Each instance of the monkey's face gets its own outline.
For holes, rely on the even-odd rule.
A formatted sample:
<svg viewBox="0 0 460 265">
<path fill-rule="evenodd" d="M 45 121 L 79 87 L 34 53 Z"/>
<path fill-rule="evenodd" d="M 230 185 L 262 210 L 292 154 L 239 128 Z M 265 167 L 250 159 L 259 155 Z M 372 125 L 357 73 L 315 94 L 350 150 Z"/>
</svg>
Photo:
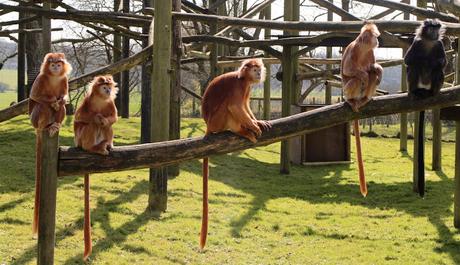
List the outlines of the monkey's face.
<svg viewBox="0 0 460 265">
<path fill-rule="evenodd" d="M 431 25 L 424 27 L 422 33 L 423 38 L 430 40 L 438 40 L 439 38 L 439 34 L 440 26 L 436 26 Z"/>
<path fill-rule="evenodd" d="M 60 76 L 58 75 L 62 75 L 64 68 L 64 63 L 59 61 L 60 62 L 50 62 L 48 68 L 49 72 L 53 75 Z"/>
<path fill-rule="evenodd" d="M 249 69 L 249 74 L 254 82 L 260 82 L 260 81 L 262 78 L 262 69 L 258 66 L 254 66 Z"/>
<path fill-rule="evenodd" d="M 98 90 L 99 96 L 100 94 L 102 98 L 107 99 L 111 97 L 113 91 L 111 90 L 113 89 L 111 85 L 109 84 L 103 84 L 98 86 Z"/>
</svg>

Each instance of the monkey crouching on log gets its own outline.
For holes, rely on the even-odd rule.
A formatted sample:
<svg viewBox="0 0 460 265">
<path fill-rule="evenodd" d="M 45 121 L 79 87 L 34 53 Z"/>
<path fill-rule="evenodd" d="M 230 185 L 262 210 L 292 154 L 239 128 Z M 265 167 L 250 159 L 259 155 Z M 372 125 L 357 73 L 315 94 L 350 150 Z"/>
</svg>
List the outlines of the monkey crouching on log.
<svg viewBox="0 0 460 265">
<path fill-rule="evenodd" d="M 77 110 L 75 114 L 74 127 L 75 139 L 75 145 L 82 148 L 86 151 L 103 155 L 108 155 L 113 146 L 113 133 L 112 126 L 117 120 L 117 111 L 114 100 L 118 91 L 116 84 L 113 80 L 112 76 L 108 75 L 106 76 L 99 76 L 95 77 L 82 103 Z M 84 179 L 84 205 L 84 241 L 85 245 L 84 254 L 85 261 L 92 252 L 90 215 L 89 194 L 89 174 L 85 174 Z"/>
<path fill-rule="evenodd" d="M 407 81 L 409 90 L 409 94 L 416 98 L 424 98 L 438 95 L 444 83 L 444 70 L 447 63 L 444 47 L 442 40 L 445 30 L 443 24 L 436 19 L 426 19 L 416 31 L 414 41 L 405 54 L 404 61 L 407 67 Z M 425 189 L 424 154 L 424 120 L 425 112 L 420 110 L 419 117 L 418 138 L 418 154 L 417 158 L 418 164 L 418 185 L 419 195 L 423 198 Z"/>
<path fill-rule="evenodd" d="M 383 69 L 376 61 L 374 54 L 374 49 L 378 47 L 378 38 L 380 33 L 376 25 L 372 23 L 367 23 L 362 28 L 360 33 L 356 39 L 347 46 L 343 53 L 341 65 L 341 74 L 345 100 L 351 107 L 353 111 L 358 112 L 360 108 L 370 101 L 375 94 L 376 90 L 382 79 Z M 354 131 L 356 143 L 356 148 L 358 163 L 360 186 L 360 191 L 363 196 L 367 196 L 367 188 L 361 151 L 361 147 L 359 127 L 359 120 L 354 120 Z"/>
<path fill-rule="evenodd" d="M 35 194 L 35 200 L 32 229 L 34 235 L 38 234 L 39 209 L 41 177 L 41 160 L 40 153 L 42 140 L 41 135 L 41 131 L 47 131 L 51 137 L 58 132 L 65 117 L 66 111 L 65 106 L 68 96 L 68 80 L 67 76 L 71 71 L 71 65 L 66 61 L 64 53 L 47 53 L 42 63 L 39 74 L 33 83 L 29 99 L 29 116 L 32 124 L 36 131 L 36 171 Z"/>
<path fill-rule="evenodd" d="M 269 122 L 256 119 L 250 108 L 249 102 L 250 98 L 250 89 L 252 85 L 263 82 L 265 78 L 265 68 L 261 59 L 249 59 L 242 62 L 240 68 L 236 71 L 223 74 L 213 79 L 207 87 L 202 100 L 202 114 L 207 126 L 206 135 L 229 130 L 234 133 L 243 137 L 254 143 L 258 140 L 256 138 L 260 136 L 263 130 L 268 130 L 272 127 Z M 203 162 L 203 210 L 202 223 L 200 237 L 200 248 L 203 249 L 206 243 L 208 224 L 208 181 L 209 169 L 208 165 L 209 159 L 204 157 Z"/>
</svg>

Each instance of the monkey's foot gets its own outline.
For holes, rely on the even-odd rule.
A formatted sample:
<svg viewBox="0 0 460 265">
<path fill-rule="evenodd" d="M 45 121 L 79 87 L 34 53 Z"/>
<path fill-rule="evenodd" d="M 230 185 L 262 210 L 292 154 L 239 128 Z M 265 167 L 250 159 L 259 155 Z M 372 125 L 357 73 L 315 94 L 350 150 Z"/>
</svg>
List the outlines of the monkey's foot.
<svg viewBox="0 0 460 265">
<path fill-rule="evenodd" d="M 55 122 L 56 123 L 51 124 L 48 128 L 49 136 L 52 137 L 58 132 L 60 128 L 60 124 Z"/>
<path fill-rule="evenodd" d="M 346 102 L 350 105 L 350 106 L 354 112 L 359 112 L 359 101 L 354 99 L 351 99 Z"/>
<path fill-rule="evenodd" d="M 108 144 L 107 143 L 106 150 L 110 152 L 111 151 L 112 151 L 114 146 L 112 145 L 114 144 Z"/>
<path fill-rule="evenodd" d="M 257 120 L 257 123 L 259 127 L 262 131 L 268 131 L 272 126 L 270 122 L 269 121 L 261 120 Z"/>
</svg>

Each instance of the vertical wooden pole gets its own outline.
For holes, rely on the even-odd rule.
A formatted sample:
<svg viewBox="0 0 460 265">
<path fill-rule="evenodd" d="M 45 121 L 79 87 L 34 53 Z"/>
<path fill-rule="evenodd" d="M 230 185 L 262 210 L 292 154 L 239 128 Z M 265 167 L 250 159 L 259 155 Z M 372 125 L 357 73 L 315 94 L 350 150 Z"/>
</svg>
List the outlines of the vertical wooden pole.
<svg viewBox="0 0 460 265">
<path fill-rule="evenodd" d="M 121 77 L 121 85 L 122 95 L 121 102 L 122 106 L 121 111 L 121 117 L 124 118 L 129 118 L 129 90 L 130 86 L 129 83 L 129 79 L 130 75 L 129 70 L 126 70 L 122 72 Z M 130 38 L 126 36 L 122 36 L 122 54 L 123 58 L 128 58 L 130 54 Z M 130 0 L 122 0 L 123 2 L 123 7 L 122 9 L 123 13 L 129 13 L 130 5 Z"/>
<path fill-rule="evenodd" d="M 39 150 L 41 159 L 41 175 L 40 196 L 39 219 L 38 242 L 38 252 L 37 265 L 52 265 L 54 261 L 55 233 L 56 202 L 58 167 L 58 148 L 59 144 L 58 137 L 58 133 L 51 137 L 47 131 L 42 131 L 36 136 L 42 138 L 41 150 Z"/>
<path fill-rule="evenodd" d="M 400 116 L 400 151 L 403 152 L 407 152 L 407 129 L 408 131 L 407 124 L 408 114 L 406 113 L 401 113 Z M 405 63 L 401 64 L 401 91 L 403 92 L 407 92 L 407 77 L 406 68 Z M 410 18 L 410 14 L 406 12 L 403 16 L 404 20 L 409 20 Z M 405 54 L 407 50 L 408 49 L 402 49 L 402 56 L 403 58 Z M 410 4 L 410 0 L 403 0 L 403 3 Z"/>
<path fill-rule="evenodd" d="M 264 84 L 264 101 L 263 108 L 264 114 L 263 116 L 265 120 L 269 120 L 270 119 L 271 111 L 271 64 L 267 64 L 269 65 L 266 65 L 266 78 Z M 267 20 L 271 20 L 271 5 L 270 5 L 266 7 L 265 12 L 265 19 Z M 264 33 L 265 39 L 270 39 L 271 37 L 271 30 L 266 28 L 265 30 L 264 28 Z M 269 57 L 269 54 L 265 52 L 265 57 Z"/>
<path fill-rule="evenodd" d="M 284 117 L 289 116 L 291 112 L 290 107 L 291 109 L 292 97 L 293 99 L 292 92 L 294 83 L 293 80 L 294 75 L 293 71 L 294 71 L 292 59 L 292 46 L 283 46 L 282 59 L 283 78 L 282 79 L 282 116 Z M 291 166 L 290 161 L 290 147 L 289 140 L 285 140 L 281 142 L 280 163 L 280 172 L 283 174 L 289 174 Z M 289 0 L 284 0 L 284 20 L 287 21 L 291 20 L 293 16 L 293 1 Z M 292 32 L 288 31 L 284 31 L 284 35 L 288 35 Z"/>
<path fill-rule="evenodd" d="M 347 150 L 346 155 L 346 161 L 351 161 L 351 137 L 347 137 L 346 138 L 346 146 Z M 349 0 L 342 0 L 342 9 L 348 12 L 349 10 Z M 350 135 L 351 136 L 351 128 L 352 127 L 348 126 L 346 128 L 346 135 Z M 348 20 L 342 17 L 341 20 L 343 21 Z M 345 47 L 342 48 L 345 49 Z M 343 100 L 342 97 L 341 99 Z"/>
<path fill-rule="evenodd" d="M 171 49 L 172 43 L 171 39 L 172 35 L 172 0 L 164 0 L 162 1 L 155 1 L 154 6 L 155 10 L 154 25 L 154 38 L 153 61 L 151 106 L 152 110 L 151 131 L 152 142 L 157 142 L 169 140 L 170 104 L 171 74 Z M 165 211 L 167 207 L 167 180 L 168 176 L 166 167 L 150 170 L 149 210 L 157 211 Z"/>
<path fill-rule="evenodd" d="M 171 64 L 172 68 L 171 87 L 171 96 L 170 123 L 170 140 L 180 139 L 181 109 L 180 101 L 181 97 L 181 56 L 182 52 L 181 47 L 182 47 L 181 38 L 181 20 L 173 20 L 172 25 L 173 29 L 172 38 L 172 45 Z M 168 174 L 174 176 L 178 176 L 180 171 L 179 165 L 173 165 L 168 168 Z M 181 0 L 173 0 L 173 11 L 181 12 Z"/>
<path fill-rule="evenodd" d="M 47 53 L 51 52 L 51 20 L 48 18 L 43 16 L 42 18 L 42 22 L 43 50 L 43 56 Z M 43 9 L 46 10 L 51 10 L 51 3 L 49 2 L 44 2 L 43 5 Z"/>
<path fill-rule="evenodd" d="M 218 45 L 217 43 L 213 43 L 211 44 L 210 45 L 210 76 L 209 81 L 211 80 L 218 75 L 218 69 L 217 65 L 218 59 Z M 218 27 L 217 23 L 211 23 L 210 26 L 210 35 L 214 35 L 218 32 Z M 217 0 L 209 0 L 209 6 L 213 5 Z M 217 13 L 217 10 L 209 10 L 212 12 Z"/>
<path fill-rule="evenodd" d="M 454 199 L 454 225 L 456 228 L 460 228 L 460 121 L 456 121 L 456 141 L 455 148 L 456 152 L 455 157 L 455 177 L 454 184 L 455 182 Z"/>
<path fill-rule="evenodd" d="M 437 171 L 442 169 L 442 162 L 441 158 L 442 152 L 442 126 L 440 118 L 440 108 L 436 108 L 432 110 L 432 117 L 433 121 L 432 122 L 433 131 L 432 140 L 433 138 L 432 147 L 432 169 L 433 171 Z"/>
<path fill-rule="evenodd" d="M 26 48 L 25 44 L 26 40 L 26 33 L 18 33 L 17 56 L 17 91 L 18 89 L 17 96 L 17 102 L 24 100 L 27 96 L 25 84 L 26 66 Z M 24 23 L 20 23 L 18 26 L 19 30 L 25 29 Z M 25 18 L 24 12 L 19 12 L 19 19 Z M 21 1 L 19 4 L 20 6 L 25 5 Z"/>
<path fill-rule="evenodd" d="M 122 51 L 121 42 L 121 35 L 119 34 L 114 34 L 113 38 L 113 63 L 118 61 L 121 60 L 122 56 L 121 49 Z M 118 115 L 120 116 L 122 112 L 122 110 L 123 104 L 122 106 L 123 91 L 124 90 L 120 89 L 115 100 L 115 103 L 118 110 Z M 121 1 L 123 0 L 114 0 L 114 11 L 118 13 L 121 9 Z M 121 85 L 121 73 L 117 73 L 113 75 L 114 81 L 120 85 Z"/>
<path fill-rule="evenodd" d="M 332 87 L 330 83 L 328 82 L 327 81 L 325 92 L 325 104 L 329 105 L 332 104 Z M 326 50 L 326 57 L 328 58 L 332 58 L 332 47 L 327 47 Z M 333 14 L 331 10 L 328 10 L 327 15 L 327 20 L 329 21 L 333 21 Z M 327 70 L 331 70 L 333 65 L 327 64 L 326 67 Z M 330 0 L 328 1 L 333 3 L 333 0 Z"/>
<path fill-rule="evenodd" d="M 303 81 L 298 81 L 296 77 L 296 73 L 298 72 L 298 57 L 297 52 L 299 51 L 299 47 L 294 45 L 291 49 L 291 56 L 292 72 L 292 76 L 291 76 L 293 84 L 292 91 L 291 100 L 291 104 L 297 104 L 300 98 L 301 94 L 301 85 Z M 299 21 L 300 17 L 300 0 L 292 0 L 292 7 L 291 5 L 292 13 L 290 19 L 292 21 Z M 291 30 L 290 35 L 296 36 L 300 35 L 298 31 L 292 31 Z"/>
<path fill-rule="evenodd" d="M 419 189 L 418 185 L 419 179 L 418 174 L 419 176 L 419 165 L 417 157 L 418 157 L 421 150 L 419 150 L 419 133 L 422 133 L 418 130 L 420 121 L 419 116 L 420 112 L 415 112 L 414 115 L 415 115 L 414 126 L 414 144 L 413 165 L 413 191 L 419 193 Z M 417 0 L 417 6 L 422 8 L 426 8 L 427 4 L 426 0 Z M 421 17 L 417 17 L 418 21 L 424 19 Z"/>
<path fill-rule="evenodd" d="M 151 74 L 152 70 L 151 66 L 151 62 L 142 64 L 141 77 L 141 135 L 140 139 L 141 143 L 147 143 L 151 141 L 150 135 L 151 105 Z M 145 48 L 150 44 L 153 44 L 153 38 L 149 38 L 151 40 L 145 39 L 142 42 L 142 47 Z M 143 0 L 143 7 L 153 7 L 153 3 L 152 0 Z M 150 26 L 145 26 L 141 29 L 143 34 L 149 34 Z M 148 42 L 151 41 L 151 43 Z"/>
</svg>

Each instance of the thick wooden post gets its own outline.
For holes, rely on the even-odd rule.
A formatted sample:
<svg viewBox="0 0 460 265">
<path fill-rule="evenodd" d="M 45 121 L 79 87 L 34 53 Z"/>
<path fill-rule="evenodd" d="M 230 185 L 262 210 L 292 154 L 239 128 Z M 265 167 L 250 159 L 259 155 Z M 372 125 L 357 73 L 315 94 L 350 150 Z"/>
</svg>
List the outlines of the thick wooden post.
<svg viewBox="0 0 460 265">
<path fill-rule="evenodd" d="M 294 74 L 294 64 L 292 58 L 292 46 L 283 46 L 282 59 L 283 78 L 282 79 L 282 116 L 285 117 L 290 115 L 291 111 L 291 105 L 293 98 Z M 289 174 L 291 165 L 290 162 L 290 145 L 289 140 L 285 140 L 281 142 L 280 163 L 280 172 L 283 174 Z M 291 20 L 293 16 L 293 1 L 289 0 L 284 0 L 284 20 L 287 21 Z M 292 33 L 288 31 L 284 31 L 284 35 L 288 35 Z"/>
<path fill-rule="evenodd" d="M 151 141 L 150 135 L 151 107 L 151 74 L 152 70 L 151 66 L 151 62 L 147 62 L 142 65 L 141 76 L 142 76 L 141 81 L 141 135 L 140 139 L 141 143 L 147 143 Z M 143 0 L 143 8 L 153 7 L 153 3 L 152 0 Z M 144 39 L 142 42 L 142 47 L 145 48 L 149 45 L 153 43 L 153 38 L 150 38 L 150 40 Z M 149 34 L 150 30 L 150 26 L 144 26 L 142 29 L 143 34 Z M 148 42 L 151 41 L 151 43 Z"/>
<path fill-rule="evenodd" d="M 454 204 L 454 225 L 456 228 L 460 228 L 460 121 L 456 121 L 456 141 L 455 148 L 456 152 L 455 157 L 455 177 Z"/>
<path fill-rule="evenodd" d="M 18 33 L 17 55 L 17 87 L 18 91 L 17 98 L 17 103 L 27 98 L 26 88 L 25 84 L 26 66 L 26 48 L 25 44 L 26 40 L 26 33 Z M 17 27 L 21 30 L 25 29 L 24 23 L 20 23 Z M 19 19 L 25 18 L 24 12 L 19 12 Z M 18 5 L 25 5 L 22 2 Z"/>
<path fill-rule="evenodd" d="M 121 88 L 122 92 L 121 105 L 122 105 L 121 112 L 121 117 L 124 118 L 129 118 L 129 91 L 130 85 L 129 81 L 130 75 L 129 70 L 127 70 L 122 72 L 121 77 Z M 127 59 L 130 55 L 130 38 L 126 36 L 122 36 L 122 57 Z M 123 2 L 123 7 L 122 9 L 123 13 L 129 13 L 130 4 L 130 0 L 122 0 Z"/>
<path fill-rule="evenodd" d="M 155 10 L 154 25 L 154 38 L 153 61 L 151 106 L 152 110 L 151 131 L 151 136 L 152 142 L 157 142 L 169 140 L 170 100 L 171 76 L 171 47 L 172 43 L 171 39 L 172 35 L 172 0 L 164 0 L 162 1 L 155 1 L 154 6 Z M 167 207 L 167 168 L 163 167 L 150 171 L 149 209 L 156 211 L 165 211 Z"/>
<path fill-rule="evenodd" d="M 43 44 L 43 56 L 47 53 L 51 52 L 51 20 L 48 18 L 43 16 L 42 19 L 42 32 L 43 40 L 42 38 Z M 49 2 L 43 2 L 43 9 L 46 10 L 50 10 L 51 8 L 51 3 Z"/>
<path fill-rule="evenodd" d="M 121 42 L 121 35 L 119 34 L 114 34 L 113 37 L 113 63 L 121 60 L 122 56 L 121 49 L 122 51 Z M 115 100 L 115 103 L 118 110 L 118 115 L 120 116 L 122 112 L 122 105 L 123 91 L 124 90 L 120 89 Z M 121 7 L 121 0 L 114 0 L 114 10 L 115 12 L 119 12 L 122 8 Z M 117 73 L 113 75 L 114 81 L 121 85 L 121 73 Z"/>
<path fill-rule="evenodd" d="M 432 140 L 433 138 L 432 145 L 432 169 L 433 171 L 437 171 L 442 169 L 441 157 L 442 153 L 442 126 L 440 118 L 440 110 L 441 109 L 437 108 L 432 110 L 432 117 L 433 121 L 432 122 L 433 131 Z"/>
<path fill-rule="evenodd" d="M 217 65 L 218 59 L 218 45 L 217 43 L 214 43 L 210 44 L 210 76 L 209 81 L 210 81 L 215 77 L 218 75 L 218 69 Z M 211 23 L 210 26 L 210 35 L 215 35 L 218 31 L 218 25 L 215 23 Z M 210 0 L 209 2 L 209 6 L 213 5 L 217 0 Z M 213 9 L 215 10 L 209 10 L 212 12 L 217 13 L 217 10 Z"/>
<path fill-rule="evenodd" d="M 56 200 L 58 168 L 58 149 L 59 147 L 58 134 L 50 138 L 47 131 L 41 131 L 37 137 L 42 137 L 42 143 L 40 152 L 41 164 L 41 175 L 40 196 L 39 219 L 38 242 L 38 253 L 37 264 L 42 265 L 52 265 L 54 261 L 55 233 Z"/>
<path fill-rule="evenodd" d="M 407 125 L 408 114 L 406 113 L 401 113 L 400 116 L 400 151 L 403 152 L 407 152 L 407 134 L 408 130 Z M 407 92 L 407 77 L 406 68 L 405 63 L 401 64 L 401 91 L 403 92 Z M 410 18 L 410 14 L 406 12 L 405 12 L 403 16 L 404 20 L 409 20 Z M 405 54 L 407 50 L 408 49 L 402 49 L 402 56 L 403 58 Z M 403 3 L 410 4 L 410 0 L 403 0 Z"/>
<path fill-rule="evenodd" d="M 181 20 L 174 20 L 173 23 L 172 44 L 171 65 L 172 69 L 171 86 L 171 95 L 170 122 L 170 140 L 180 139 L 181 101 L 180 103 L 181 95 L 181 57 L 182 53 L 181 32 Z M 168 167 L 168 174 L 174 176 L 178 176 L 180 172 L 179 165 L 173 165 Z M 173 0 L 173 11 L 181 12 L 181 0 Z"/>
<path fill-rule="evenodd" d="M 263 117 L 266 121 L 270 119 L 271 111 L 271 64 L 267 64 L 269 65 L 266 65 L 266 78 L 264 84 L 264 100 L 263 109 L 264 113 Z M 267 20 L 271 20 L 271 5 L 268 5 L 265 10 L 265 19 Z M 271 30 L 269 29 L 264 29 L 264 33 L 265 39 L 270 39 L 271 37 Z M 265 57 L 269 57 L 269 53 L 265 52 Z"/>
</svg>

